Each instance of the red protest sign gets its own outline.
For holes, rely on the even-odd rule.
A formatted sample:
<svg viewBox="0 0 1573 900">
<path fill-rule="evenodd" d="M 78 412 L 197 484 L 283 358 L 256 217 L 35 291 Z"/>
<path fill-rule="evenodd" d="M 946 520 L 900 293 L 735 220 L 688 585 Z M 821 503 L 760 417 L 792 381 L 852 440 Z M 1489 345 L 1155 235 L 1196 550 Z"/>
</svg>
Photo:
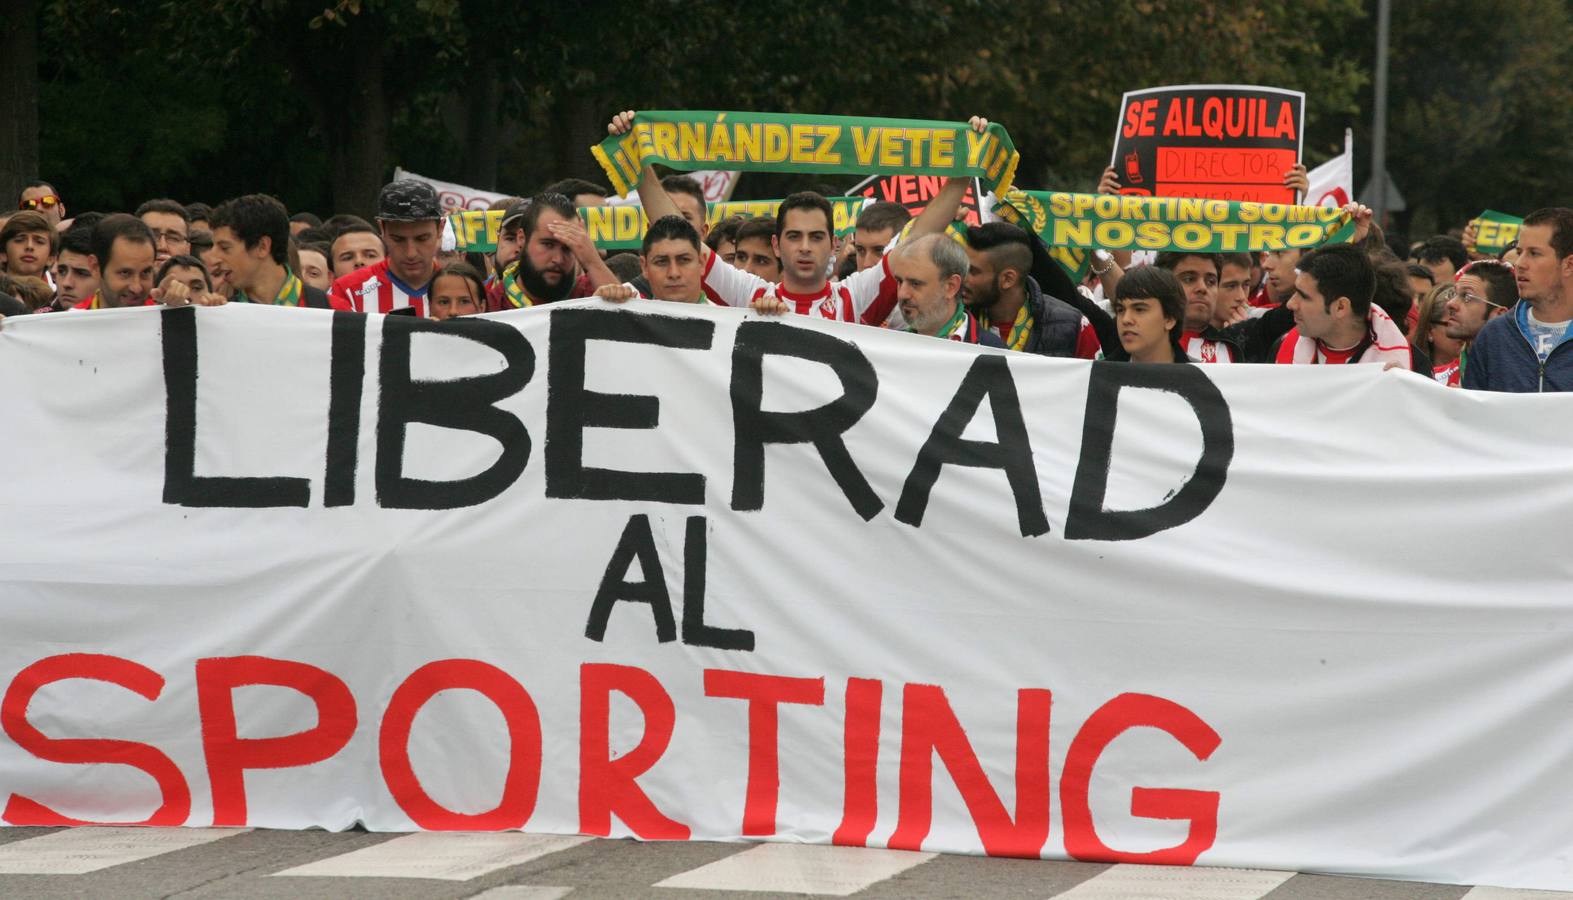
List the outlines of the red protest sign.
<svg viewBox="0 0 1573 900">
<path fill-rule="evenodd" d="M 1237 85 L 1185 85 L 1128 92 L 1124 95 L 1111 163 L 1119 174 L 1123 193 L 1285 203 L 1295 203 L 1293 192 L 1283 186 L 1284 175 L 1299 161 L 1303 131 L 1304 93 L 1275 88 Z"/>
<path fill-rule="evenodd" d="M 862 196 L 878 201 L 887 201 L 902 204 L 914 217 L 922 212 L 943 187 L 946 180 L 943 176 L 911 175 L 876 175 L 862 182 L 848 192 L 848 196 Z M 977 181 L 972 179 L 962 202 L 963 219 L 970 225 L 979 224 L 981 220 L 979 211 Z"/>
</svg>

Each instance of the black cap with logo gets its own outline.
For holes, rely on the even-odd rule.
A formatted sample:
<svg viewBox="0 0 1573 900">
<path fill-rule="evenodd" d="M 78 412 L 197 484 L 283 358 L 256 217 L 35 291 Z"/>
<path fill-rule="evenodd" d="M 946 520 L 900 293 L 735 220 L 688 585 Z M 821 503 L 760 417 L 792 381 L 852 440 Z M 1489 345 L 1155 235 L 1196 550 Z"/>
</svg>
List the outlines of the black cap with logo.
<svg viewBox="0 0 1573 900">
<path fill-rule="evenodd" d="M 412 179 L 400 179 L 385 185 L 379 193 L 377 219 L 391 221 L 421 221 L 442 219 L 443 215 L 436 191 L 429 183 Z"/>
</svg>

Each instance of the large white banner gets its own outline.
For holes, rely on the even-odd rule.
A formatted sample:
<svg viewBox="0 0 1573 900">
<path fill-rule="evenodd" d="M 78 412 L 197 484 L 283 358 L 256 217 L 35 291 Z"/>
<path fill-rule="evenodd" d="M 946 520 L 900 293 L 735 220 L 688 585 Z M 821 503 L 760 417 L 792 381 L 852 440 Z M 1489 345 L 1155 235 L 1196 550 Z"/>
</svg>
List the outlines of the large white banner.
<svg viewBox="0 0 1573 900">
<path fill-rule="evenodd" d="M 1573 557 L 1563 545 L 1573 507 L 1572 398 L 1467 394 L 1380 367 L 1140 366 L 1038 358 L 803 317 L 780 321 L 728 309 L 585 301 L 453 322 L 264 307 L 122 310 L 6 320 L 0 328 L 0 414 L 13 464 L 0 486 L 0 817 L 14 825 L 72 821 L 345 829 L 515 829 L 667 839 L 767 839 L 1076 859 L 1232 865 L 1542 888 L 1573 888 L 1573 725 Z"/>
</svg>

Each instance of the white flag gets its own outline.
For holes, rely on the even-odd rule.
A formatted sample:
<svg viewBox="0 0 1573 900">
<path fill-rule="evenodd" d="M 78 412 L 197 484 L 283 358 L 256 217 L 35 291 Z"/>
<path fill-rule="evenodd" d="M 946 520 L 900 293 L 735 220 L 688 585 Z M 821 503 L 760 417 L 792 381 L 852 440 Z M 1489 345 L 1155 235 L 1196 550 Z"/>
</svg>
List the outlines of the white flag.
<svg viewBox="0 0 1573 900">
<path fill-rule="evenodd" d="M 1353 200 L 1353 180 L 1352 130 L 1346 128 L 1344 152 L 1312 170 L 1308 174 L 1309 188 L 1302 202 L 1309 205 L 1342 207 Z"/>
</svg>

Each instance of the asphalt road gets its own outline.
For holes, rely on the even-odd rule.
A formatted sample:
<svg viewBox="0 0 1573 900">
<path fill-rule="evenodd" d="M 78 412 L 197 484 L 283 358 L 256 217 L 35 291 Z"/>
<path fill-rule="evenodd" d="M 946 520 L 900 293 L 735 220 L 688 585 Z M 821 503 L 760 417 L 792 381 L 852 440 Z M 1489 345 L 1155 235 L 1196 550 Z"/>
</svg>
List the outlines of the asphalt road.
<svg viewBox="0 0 1573 900">
<path fill-rule="evenodd" d="M 0 897 L 233 898 L 482 898 L 486 900 L 535 900 L 620 898 L 851 896 L 861 898 L 1059 898 L 1065 900 L 1148 898 L 1160 900 L 1548 900 L 1573 894 L 1428 884 L 1306 874 L 1201 867 L 1189 869 L 983 858 L 880 850 L 777 844 L 659 843 L 523 834 L 383 834 L 348 832 L 190 829 L 0 828 Z"/>
</svg>

